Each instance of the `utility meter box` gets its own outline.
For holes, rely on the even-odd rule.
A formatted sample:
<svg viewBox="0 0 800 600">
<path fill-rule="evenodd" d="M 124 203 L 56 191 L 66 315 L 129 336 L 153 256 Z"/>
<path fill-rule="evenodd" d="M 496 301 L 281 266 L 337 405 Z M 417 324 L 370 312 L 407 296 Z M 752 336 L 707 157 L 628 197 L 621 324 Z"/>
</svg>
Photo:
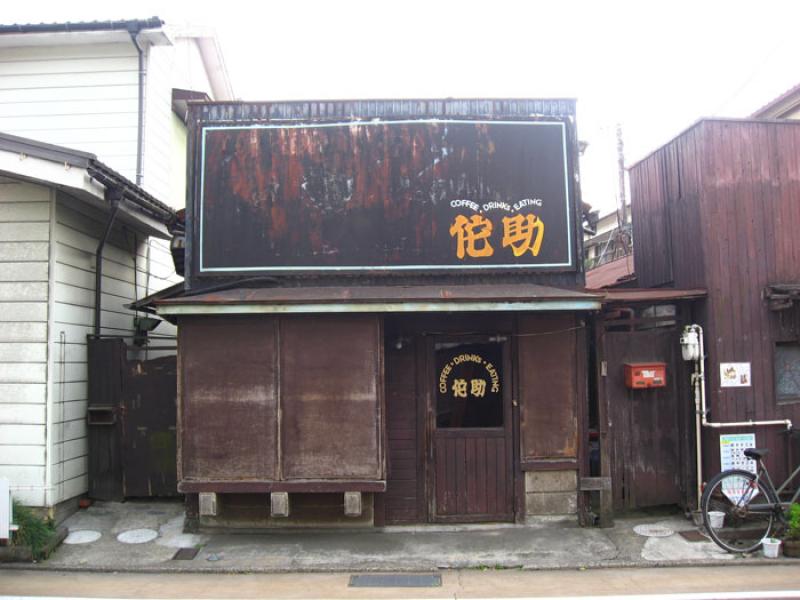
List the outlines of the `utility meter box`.
<svg viewBox="0 0 800 600">
<path fill-rule="evenodd" d="M 664 387 L 666 386 L 666 363 L 658 362 L 650 363 L 627 363 L 624 365 L 625 381 L 626 387 L 632 389 L 642 389 Z"/>
</svg>

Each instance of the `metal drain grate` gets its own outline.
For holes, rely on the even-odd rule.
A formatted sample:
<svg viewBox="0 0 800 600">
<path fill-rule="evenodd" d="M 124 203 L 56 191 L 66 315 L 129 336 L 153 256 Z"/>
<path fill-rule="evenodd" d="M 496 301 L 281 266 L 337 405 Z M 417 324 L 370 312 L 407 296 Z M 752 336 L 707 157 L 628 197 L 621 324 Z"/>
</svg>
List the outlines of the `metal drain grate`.
<svg viewBox="0 0 800 600">
<path fill-rule="evenodd" d="M 195 558 L 199 551 L 199 548 L 190 548 L 181 548 L 176 552 L 172 558 L 172 560 L 191 560 Z"/>
<path fill-rule="evenodd" d="M 441 587 L 442 583 L 441 575 L 435 574 L 364 574 L 362 575 L 352 575 L 349 583 L 349 587 L 370 587 L 393 588 L 432 587 Z"/>
</svg>

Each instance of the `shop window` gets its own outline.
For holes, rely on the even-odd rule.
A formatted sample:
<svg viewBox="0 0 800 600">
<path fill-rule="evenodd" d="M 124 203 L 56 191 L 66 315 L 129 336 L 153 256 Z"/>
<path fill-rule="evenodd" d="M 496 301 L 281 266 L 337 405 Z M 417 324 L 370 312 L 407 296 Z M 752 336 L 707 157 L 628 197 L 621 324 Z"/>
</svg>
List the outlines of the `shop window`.
<svg viewBox="0 0 800 600">
<path fill-rule="evenodd" d="M 775 347 L 774 358 L 775 388 L 778 403 L 795 402 L 800 401 L 800 343 L 794 342 L 790 343 L 777 343 Z"/>
<path fill-rule="evenodd" d="M 494 428 L 503 426 L 503 398 L 502 343 L 440 343 L 435 345 L 436 361 L 436 396 L 437 428 Z"/>
</svg>

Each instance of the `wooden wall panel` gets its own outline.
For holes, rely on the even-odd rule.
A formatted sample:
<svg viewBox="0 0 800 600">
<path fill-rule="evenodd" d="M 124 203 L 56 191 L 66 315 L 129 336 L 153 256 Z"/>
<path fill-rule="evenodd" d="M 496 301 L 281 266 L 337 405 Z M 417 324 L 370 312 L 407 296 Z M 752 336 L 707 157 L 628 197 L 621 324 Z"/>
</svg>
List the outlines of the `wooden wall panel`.
<svg viewBox="0 0 800 600">
<path fill-rule="evenodd" d="M 225 317 L 182 318 L 179 330 L 179 341 L 181 368 L 181 401 L 179 418 L 182 470 L 179 479 L 260 480 L 279 478 L 277 456 L 276 319 L 268 317 Z"/>
<path fill-rule="evenodd" d="M 800 340 L 794 318 L 770 312 L 761 295 L 769 283 L 800 283 L 800 181 L 800 123 L 795 121 L 704 120 L 630 169 L 631 181 L 636 271 L 640 287 L 658 286 L 664 283 L 680 288 L 706 287 L 709 299 L 696 307 L 696 315 L 706 332 L 708 402 L 711 421 L 722 422 L 789 418 L 800 423 L 800 403 L 778 403 L 775 396 L 773 355 L 775 343 Z M 756 433 L 756 444 L 772 447 L 770 467 L 785 473 L 789 445 L 779 426 L 745 428 Z M 752 386 L 743 388 L 720 388 L 719 362 L 752 362 Z M 719 470 L 719 430 L 704 432 L 707 474 Z M 670 222 L 671 244 L 667 245 L 653 227 L 666 218 Z M 674 276 L 666 283 L 662 261 L 671 260 Z M 738 431 L 726 427 L 722 433 Z"/>
<path fill-rule="evenodd" d="M 381 430 L 382 360 L 380 322 L 378 317 L 370 315 L 336 316 L 308 316 L 282 319 L 280 333 L 281 406 L 282 412 L 281 428 L 283 455 L 283 474 L 286 479 L 383 479 Z"/>
<path fill-rule="evenodd" d="M 519 386 L 521 461 L 524 469 L 534 467 L 533 462 L 538 461 L 560 460 L 575 461 L 577 457 L 578 441 L 578 373 L 576 341 L 576 328 L 578 321 L 574 315 L 568 314 L 520 315 L 518 330 L 518 370 Z"/>
<path fill-rule="evenodd" d="M 417 426 L 418 421 L 417 368 L 416 343 L 407 341 L 398 349 L 393 342 L 401 335 L 393 332 L 387 337 L 386 352 L 386 421 L 388 447 L 387 452 L 387 488 L 384 499 L 386 524 L 418 522 L 424 519 L 424 515 L 419 515 L 419 505 L 420 497 L 424 492 L 420 490 L 419 479 L 420 472 L 419 455 L 420 433 Z"/>
</svg>

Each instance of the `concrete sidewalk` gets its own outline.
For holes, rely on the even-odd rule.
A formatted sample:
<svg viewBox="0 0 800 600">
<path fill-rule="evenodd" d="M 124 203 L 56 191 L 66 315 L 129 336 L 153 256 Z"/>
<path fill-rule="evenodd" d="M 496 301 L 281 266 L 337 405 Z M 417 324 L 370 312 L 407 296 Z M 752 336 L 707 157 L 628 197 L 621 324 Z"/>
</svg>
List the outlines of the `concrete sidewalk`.
<svg viewBox="0 0 800 600">
<path fill-rule="evenodd" d="M 95 541 L 63 544 L 49 559 L 34 568 L 43 569 L 136 572 L 277 572 L 428 571 L 440 569 L 574 569 L 629 566 L 752 564 L 787 563 L 791 558 L 769 561 L 758 556 L 743 557 L 726 554 L 710 541 L 688 541 L 677 532 L 696 529 L 683 515 L 639 516 L 617 520 L 614 529 L 581 528 L 574 522 L 544 521 L 528 526 L 429 526 L 358 530 L 280 530 L 256 534 L 234 533 L 183 534 L 183 505 L 176 502 L 149 502 L 98 503 L 71 516 L 65 523 L 71 532 L 66 542 Z M 633 531 L 635 526 L 645 524 L 668 528 L 676 532 L 665 537 L 644 537 Z M 178 548 L 200 548 L 193 560 L 172 560 Z"/>
</svg>

